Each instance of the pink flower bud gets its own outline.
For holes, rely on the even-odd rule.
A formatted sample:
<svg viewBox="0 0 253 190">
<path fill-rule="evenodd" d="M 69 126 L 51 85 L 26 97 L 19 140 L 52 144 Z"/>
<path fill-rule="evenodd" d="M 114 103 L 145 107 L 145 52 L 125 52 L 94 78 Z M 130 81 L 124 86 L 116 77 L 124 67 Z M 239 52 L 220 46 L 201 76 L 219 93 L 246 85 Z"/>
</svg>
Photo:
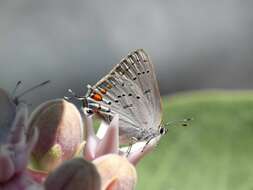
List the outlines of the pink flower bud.
<svg viewBox="0 0 253 190">
<path fill-rule="evenodd" d="M 85 159 L 80 158 L 76 158 L 71 160 L 70 160 L 63 163 L 62 165 L 49 175 L 45 182 L 45 186 L 46 190 L 56 190 L 54 189 L 61 190 L 94 190 L 100 190 L 101 188 L 101 182 L 100 177 L 96 168 L 92 163 L 84 160 Z"/>
<path fill-rule="evenodd" d="M 83 136 L 83 124 L 81 116 L 78 110 L 73 104 L 66 101 L 62 99 L 54 99 L 46 102 L 40 105 L 32 114 L 28 124 L 29 128 L 33 128 L 37 127 L 39 130 L 39 138 L 32 152 L 32 160 L 34 164 L 33 166 L 37 165 L 37 169 L 41 169 L 46 171 L 50 171 L 57 167 L 59 164 L 65 160 L 71 159 L 75 154 L 79 146 L 82 142 Z M 28 133 L 32 131 L 30 130 Z"/>
<path fill-rule="evenodd" d="M 95 159 L 93 162 L 96 166 L 99 173 L 101 177 L 102 183 L 102 190 L 113 190 L 111 189 L 120 190 L 133 190 L 137 182 L 137 174 L 134 166 L 124 157 L 114 154 L 108 154 Z"/>
<path fill-rule="evenodd" d="M 14 164 L 9 155 L 6 150 L 6 153 L 3 152 L 3 151 L 1 151 L 0 156 L 0 183 L 3 183 L 7 181 L 13 176 L 15 172 L 15 168 Z"/>
</svg>

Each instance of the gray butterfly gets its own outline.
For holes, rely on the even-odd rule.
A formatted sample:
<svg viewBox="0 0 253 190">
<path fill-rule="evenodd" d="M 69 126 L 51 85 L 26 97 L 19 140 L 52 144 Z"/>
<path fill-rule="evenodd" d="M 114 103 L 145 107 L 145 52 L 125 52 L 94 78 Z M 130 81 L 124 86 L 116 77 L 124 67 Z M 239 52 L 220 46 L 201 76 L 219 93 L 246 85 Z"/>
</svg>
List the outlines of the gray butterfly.
<svg viewBox="0 0 253 190">
<path fill-rule="evenodd" d="M 138 141 L 146 141 L 146 144 L 143 148 L 154 138 L 165 134 L 167 130 L 162 123 L 162 116 L 161 99 L 157 81 L 154 69 L 150 59 L 144 50 L 139 49 L 130 53 L 117 64 L 109 73 L 93 86 L 88 85 L 88 91 L 84 97 L 80 97 L 76 95 L 69 89 L 73 96 L 80 100 L 82 100 L 84 109 L 87 114 L 91 114 L 95 113 L 102 117 L 105 121 L 110 122 L 115 114 L 119 114 L 119 128 L 120 142 L 121 144 L 130 143 L 130 145 Z M 176 121 L 176 123 L 182 123 L 187 126 L 186 122 L 190 119 L 185 119 L 180 121 Z M 166 124 L 167 125 L 172 124 L 173 122 Z"/>
</svg>

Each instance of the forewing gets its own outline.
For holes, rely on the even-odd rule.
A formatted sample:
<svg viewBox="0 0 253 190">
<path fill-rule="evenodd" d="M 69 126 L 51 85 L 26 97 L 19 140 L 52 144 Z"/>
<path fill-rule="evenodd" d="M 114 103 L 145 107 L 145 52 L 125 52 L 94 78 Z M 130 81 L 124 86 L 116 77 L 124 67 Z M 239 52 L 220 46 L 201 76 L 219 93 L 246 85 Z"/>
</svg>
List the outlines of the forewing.
<svg viewBox="0 0 253 190">
<path fill-rule="evenodd" d="M 110 73 L 103 78 L 96 84 L 92 87 L 91 92 L 88 96 L 88 105 L 93 109 L 95 108 L 97 112 L 105 118 L 105 120 L 111 121 L 112 116 L 119 113 L 120 119 L 120 130 L 121 134 L 125 133 L 129 136 L 133 136 L 141 128 L 151 128 L 158 127 L 161 121 L 161 108 L 160 95 L 158 86 L 153 66 L 146 53 L 141 49 L 132 52 L 113 68 Z M 96 94 L 100 98 L 95 98 L 93 94 Z"/>
</svg>

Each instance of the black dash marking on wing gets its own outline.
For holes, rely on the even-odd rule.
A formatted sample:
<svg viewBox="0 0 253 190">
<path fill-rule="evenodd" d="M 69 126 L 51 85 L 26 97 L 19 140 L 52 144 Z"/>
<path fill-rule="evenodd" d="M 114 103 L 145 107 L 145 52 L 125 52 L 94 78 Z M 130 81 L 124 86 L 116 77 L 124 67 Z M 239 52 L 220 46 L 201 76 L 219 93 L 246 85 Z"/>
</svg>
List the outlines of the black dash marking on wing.
<svg viewBox="0 0 253 190">
<path fill-rule="evenodd" d="M 123 106 L 124 109 L 128 108 L 133 107 L 133 104 L 130 104 Z"/>
<path fill-rule="evenodd" d="M 151 91 L 151 89 L 147 89 L 149 90 L 145 90 L 144 93 L 145 94 L 152 92 Z"/>
</svg>

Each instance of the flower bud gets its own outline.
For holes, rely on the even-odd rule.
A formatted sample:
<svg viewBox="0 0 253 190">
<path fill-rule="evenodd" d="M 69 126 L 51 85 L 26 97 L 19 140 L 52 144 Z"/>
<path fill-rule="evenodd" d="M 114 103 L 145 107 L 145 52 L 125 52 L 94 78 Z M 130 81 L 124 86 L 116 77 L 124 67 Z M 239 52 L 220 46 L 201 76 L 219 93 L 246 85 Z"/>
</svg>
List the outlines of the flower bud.
<svg viewBox="0 0 253 190">
<path fill-rule="evenodd" d="M 102 190 L 116 189 L 125 190 L 133 190 L 137 182 L 137 174 L 134 166 L 124 157 L 119 156 L 115 154 L 108 154 L 95 159 L 93 162 L 96 166 L 99 173 L 101 177 L 102 183 Z"/>
<path fill-rule="evenodd" d="M 37 167 L 35 168 L 46 171 L 50 171 L 57 167 L 62 161 L 70 159 L 74 156 L 77 150 L 83 139 L 83 124 L 81 116 L 78 110 L 73 104 L 66 101 L 62 99 L 54 99 L 46 102 L 40 105 L 31 115 L 28 125 L 29 130 L 27 134 L 32 133 L 32 129 L 37 127 L 39 131 L 39 137 L 37 142 L 32 152 L 32 157 L 33 167 Z"/>
<path fill-rule="evenodd" d="M 81 158 L 77 158 L 70 160 L 63 163 L 62 165 L 49 175 L 45 182 L 45 189 L 48 190 L 56 190 L 54 189 L 61 190 L 84 190 L 82 189 L 91 190 L 100 190 L 101 184 L 101 182 L 100 177 L 96 168 L 92 163 L 85 160 Z"/>
<path fill-rule="evenodd" d="M 7 181 L 14 175 L 15 171 L 15 167 L 11 159 L 8 154 L 0 153 L 0 169 L 1 167 L 0 172 L 0 183 L 3 183 Z"/>
</svg>

